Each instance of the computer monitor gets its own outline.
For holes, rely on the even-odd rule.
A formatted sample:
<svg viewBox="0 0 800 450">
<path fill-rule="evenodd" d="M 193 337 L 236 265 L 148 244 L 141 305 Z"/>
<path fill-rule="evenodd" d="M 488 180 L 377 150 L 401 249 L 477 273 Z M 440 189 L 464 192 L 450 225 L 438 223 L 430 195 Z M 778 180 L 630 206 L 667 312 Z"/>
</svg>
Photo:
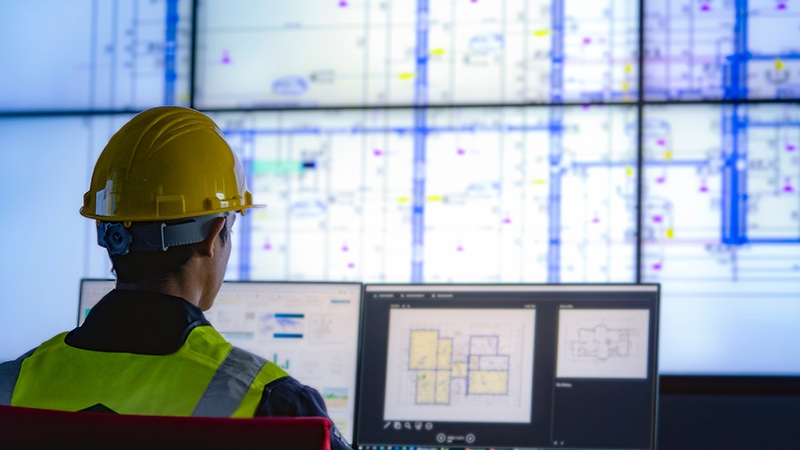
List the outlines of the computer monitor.
<svg viewBox="0 0 800 450">
<path fill-rule="evenodd" d="M 80 283 L 80 290 L 78 314 L 78 326 L 82 325 L 92 308 L 107 294 L 114 289 L 116 283 L 115 280 L 105 279 L 82 279 Z"/>
<path fill-rule="evenodd" d="M 234 345 L 258 355 L 278 365 L 299 381 L 318 390 L 323 397 L 331 419 L 348 440 L 352 442 L 354 417 L 358 350 L 359 322 L 361 310 L 361 283 L 235 282 L 224 282 L 212 308 L 205 312 L 206 317 L 219 333 Z M 83 321 L 89 310 L 115 286 L 112 280 L 82 280 L 79 324 Z"/>
<path fill-rule="evenodd" d="M 360 450 L 391 448 L 429 449 L 486 448 L 652 449 L 655 441 L 659 285 L 365 285 L 356 446 Z"/>
</svg>

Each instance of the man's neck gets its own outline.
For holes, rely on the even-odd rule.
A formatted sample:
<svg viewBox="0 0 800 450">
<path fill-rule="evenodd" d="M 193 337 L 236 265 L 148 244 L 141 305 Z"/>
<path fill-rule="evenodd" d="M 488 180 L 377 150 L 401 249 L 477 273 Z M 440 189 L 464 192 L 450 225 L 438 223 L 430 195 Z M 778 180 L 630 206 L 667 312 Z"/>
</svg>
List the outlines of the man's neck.
<svg viewBox="0 0 800 450">
<path fill-rule="evenodd" d="M 180 273 L 177 274 L 172 274 L 160 279 L 142 280 L 134 282 L 124 282 L 117 279 L 116 288 L 124 290 L 156 292 L 182 298 L 198 307 L 201 296 L 201 287 L 196 282 L 192 282 L 188 277 Z"/>
</svg>

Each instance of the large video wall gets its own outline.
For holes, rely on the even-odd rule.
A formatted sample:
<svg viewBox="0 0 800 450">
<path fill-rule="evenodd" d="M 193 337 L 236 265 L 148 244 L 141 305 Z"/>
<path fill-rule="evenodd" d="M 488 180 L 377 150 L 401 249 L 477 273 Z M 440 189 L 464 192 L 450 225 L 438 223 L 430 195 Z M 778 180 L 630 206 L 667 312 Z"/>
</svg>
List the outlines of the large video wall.
<svg viewBox="0 0 800 450">
<path fill-rule="evenodd" d="M 78 238 L 56 252 L 34 241 L 5 243 L 4 251 L 32 252 L 73 261 L 58 290 L 77 293 L 78 277 L 109 277 L 107 257 L 96 246 L 91 224 L 76 216 L 95 160 L 110 136 L 136 111 L 163 104 L 190 106 L 213 116 L 243 161 L 257 202 L 269 205 L 238 221 L 227 278 L 242 280 L 340 280 L 413 283 L 436 282 L 658 282 L 663 285 L 660 366 L 663 373 L 800 374 L 800 358 L 786 354 L 785 342 L 800 341 L 800 233 L 800 4 L 790 0 L 414 0 L 300 0 L 289 2 L 198 0 L 51 1 L 0 3 L 1 39 L 7 52 L 0 66 L 0 182 L 35 175 L 37 192 L 69 208 L 61 226 Z M 23 264 L 1 293 L 13 295 L 35 283 Z M 33 211 L 33 230 L 48 234 L 47 210 Z M 74 172 L 69 189 L 42 173 Z"/>
</svg>

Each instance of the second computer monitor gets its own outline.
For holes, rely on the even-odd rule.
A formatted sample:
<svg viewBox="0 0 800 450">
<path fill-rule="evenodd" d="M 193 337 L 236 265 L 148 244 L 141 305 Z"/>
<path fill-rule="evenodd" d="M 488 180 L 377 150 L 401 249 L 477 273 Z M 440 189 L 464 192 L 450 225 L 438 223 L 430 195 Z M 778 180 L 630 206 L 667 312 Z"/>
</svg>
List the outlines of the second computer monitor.
<svg viewBox="0 0 800 450">
<path fill-rule="evenodd" d="M 365 285 L 362 351 L 356 442 L 358 449 L 403 448 L 559 448 L 582 449 L 650 449 L 654 444 L 657 362 L 658 285 Z"/>
</svg>

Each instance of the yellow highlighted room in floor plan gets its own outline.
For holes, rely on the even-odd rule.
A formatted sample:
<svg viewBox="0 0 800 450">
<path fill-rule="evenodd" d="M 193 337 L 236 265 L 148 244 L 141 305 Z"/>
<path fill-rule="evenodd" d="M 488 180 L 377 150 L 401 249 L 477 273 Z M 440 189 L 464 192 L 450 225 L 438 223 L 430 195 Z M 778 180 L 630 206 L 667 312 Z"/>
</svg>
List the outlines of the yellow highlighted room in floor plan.
<svg viewBox="0 0 800 450">
<path fill-rule="evenodd" d="M 417 373 L 416 400 L 416 404 L 433 404 L 435 399 L 436 379 L 436 371 L 423 370 Z"/>
<path fill-rule="evenodd" d="M 411 336 L 411 342 L 409 368 L 412 370 L 436 370 L 437 358 L 438 331 L 412 331 Z"/>
<path fill-rule="evenodd" d="M 469 381 L 468 392 L 470 395 L 481 394 L 497 394 L 504 395 L 508 393 L 508 372 L 504 371 L 471 371 L 469 375 Z"/>
<path fill-rule="evenodd" d="M 452 339 L 438 339 L 438 355 L 437 368 L 440 370 L 451 370 L 452 353 L 452 349 L 453 343 Z"/>
</svg>

